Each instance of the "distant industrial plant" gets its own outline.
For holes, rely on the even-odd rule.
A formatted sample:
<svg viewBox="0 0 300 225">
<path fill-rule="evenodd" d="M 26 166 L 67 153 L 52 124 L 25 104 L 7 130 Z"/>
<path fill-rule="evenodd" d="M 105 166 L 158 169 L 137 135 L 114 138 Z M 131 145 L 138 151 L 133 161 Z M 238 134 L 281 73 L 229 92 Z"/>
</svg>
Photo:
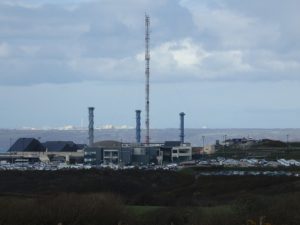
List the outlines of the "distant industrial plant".
<svg viewBox="0 0 300 225">
<path fill-rule="evenodd" d="M 141 142 L 141 110 L 136 110 L 136 133 L 135 135 L 136 139 L 135 143 L 120 142 L 112 140 L 94 141 L 94 107 L 88 107 L 88 146 L 78 145 L 72 142 L 65 141 L 61 141 L 41 143 L 37 140 L 33 138 L 22 138 L 18 140 L 12 145 L 8 151 L 11 155 L 7 156 L 2 156 L 2 159 L 7 158 L 13 162 L 25 160 L 32 162 L 37 161 L 47 162 L 60 161 L 71 163 L 84 163 L 92 165 L 108 164 L 121 165 L 133 165 L 131 164 L 141 165 L 156 164 L 161 165 L 165 162 L 180 162 L 192 160 L 192 147 L 190 143 L 184 143 L 184 117 L 185 113 L 180 113 L 180 132 L 178 141 L 166 141 L 163 143 L 151 143 L 150 132 L 150 70 L 150 50 L 149 46 L 150 38 L 150 17 L 145 14 L 145 104 L 145 141 Z M 61 160 L 62 156 L 65 159 Z"/>
<path fill-rule="evenodd" d="M 145 14 L 145 130 L 145 138 L 142 142 L 142 137 L 141 116 L 142 112 L 139 108 L 135 112 L 136 123 L 135 128 L 135 142 L 108 140 L 95 140 L 94 129 L 94 107 L 88 107 L 88 144 L 79 144 L 69 141 L 49 141 L 42 143 L 38 140 L 34 138 L 20 138 L 11 146 L 7 153 L 0 154 L 0 161 L 8 163 L 35 163 L 37 162 L 57 164 L 61 163 L 72 164 L 82 164 L 92 166 L 108 165 L 122 167 L 132 165 L 136 166 L 151 165 L 166 165 L 172 163 L 184 165 L 202 165 L 206 163 L 198 161 L 211 155 L 217 158 L 225 159 L 217 162 L 226 162 L 225 158 L 257 158 L 261 159 L 268 158 L 278 158 L 284 156 L 292 156 L 288 143 L 279 144 L 279 148 L 274 152 L 274 148 L 271 149 L 268 147 L 277 142 L 265 140 L 258 141 L 250 138 L 239 138 L 227 139 L 226 134 L 222 142 L 217 140 L 215 145 L 205 145 L 205 136 L 202 136 L 203 142 L 202 146 L 193 146 L 189 143 L 185 142 L 185 112 L 179 112 L 179 132 L 177 141 L 164 141 L 157 143 L 151 142 L 150 127 L 150 24 L 150 17 Z M 295 150 L 299 146 L 294 146 Z"/>
</svg>

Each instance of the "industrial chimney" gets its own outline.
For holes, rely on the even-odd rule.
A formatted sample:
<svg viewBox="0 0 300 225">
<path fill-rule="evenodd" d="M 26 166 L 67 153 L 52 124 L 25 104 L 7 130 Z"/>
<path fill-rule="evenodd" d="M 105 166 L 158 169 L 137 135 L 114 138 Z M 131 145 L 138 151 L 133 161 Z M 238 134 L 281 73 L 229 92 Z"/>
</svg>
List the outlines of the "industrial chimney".
<svg viewBox="0 0 300 225">
<path fill-rule="evenodd" d="M 139 145 L 141 142 L 141 110 L 136 110 L 136 141 Z"/>
<path fill-rule="evenodd" d="M 184 142 L 184 136 L 185 138 L 184 131 L 184 118 L 185 114 L 186 113 L 182 112 L 178 115 L 180 115 L 180 141 L 182 145 Z"/>
<path fill-rule="evenodd" d="M 93 146 L 94 142 L 94 107 L 90 107 L 88 108 L 89 114 L 89 125 L 88 129 L 89 135 L 89 145 L 90 147 Z"/>
</svg>

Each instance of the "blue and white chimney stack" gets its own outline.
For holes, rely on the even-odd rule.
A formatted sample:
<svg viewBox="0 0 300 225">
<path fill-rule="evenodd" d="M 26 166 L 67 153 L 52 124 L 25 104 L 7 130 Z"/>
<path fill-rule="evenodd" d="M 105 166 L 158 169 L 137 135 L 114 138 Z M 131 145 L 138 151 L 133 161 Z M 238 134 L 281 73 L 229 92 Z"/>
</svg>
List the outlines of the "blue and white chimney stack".
<svg viewBox="0 0 300 225">
<path fill-rule="evenodd" d="M 141 142 L 141 110 L 136 110 L 136 143 L 140 144 Z"/>
<path fill-rule="evenodd" d="M 92 147 L 94 143 L 94 107 L 90 107 L 88 108 L 89 116 L 89 124 L 88 131 L 89 139 L 88 137 L 89 141 L 89 146 Z"/>
<path fill-rule="evenodd" d="M 178 115 L 180 115 L 180 140 L 181 144 L 184 144 L 184 136 L 185 138 L 184 129 L 184 118 L 185 114 L 186 113 L 182 112 Z"/>
</svg>

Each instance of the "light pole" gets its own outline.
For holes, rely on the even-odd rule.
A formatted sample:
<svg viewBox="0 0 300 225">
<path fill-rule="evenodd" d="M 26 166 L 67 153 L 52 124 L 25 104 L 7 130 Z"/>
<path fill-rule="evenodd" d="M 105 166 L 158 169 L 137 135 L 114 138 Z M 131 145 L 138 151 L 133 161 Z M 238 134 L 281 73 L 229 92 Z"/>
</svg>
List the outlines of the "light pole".
<svg viewBox="0 0 300 225">
<path fill-rule="evenodd" d="M 13 158 L 12 151 L 11 146 L 12 148 L 12 139 L 10 136 L 10 151 L 11 161 L 11 165 L 13 162 Z"/>
<path fill-rule="evenodd" d="M 225 138 L 226 140 L 225 135 L 223 135 L 223 142 L 222 149 L 224 159 L 225 157 L 225 151 L 226 143 Z"/>
<path fill-rule="evenodd" d="M 286 137 L 286 150 L 288 154 L 289 148 L 289 134 L 287 134 Z"/>
<path fill-rule="evenodd" d="M 41 148 L 39 148 L 39 160 L 41 157 Z M 37 137 L 38 141 L 40 142 L 40 141 L 41 137 Z M 41 144 L 42 143 L 40 143 L 40 144 Z"/>
<path fill-rule="evenodd" d="M 205 141 L 205 136 L 202 136 L 203 145 L 203 149 L 204 151 Z"/>
</svg>

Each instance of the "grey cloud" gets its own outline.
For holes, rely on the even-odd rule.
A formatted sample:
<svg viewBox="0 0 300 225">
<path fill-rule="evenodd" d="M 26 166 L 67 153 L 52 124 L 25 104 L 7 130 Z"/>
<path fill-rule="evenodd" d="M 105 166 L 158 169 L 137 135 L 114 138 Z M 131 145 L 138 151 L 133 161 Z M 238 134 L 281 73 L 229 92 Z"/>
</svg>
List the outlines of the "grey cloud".
<svg viewBox="0 0 300 225">
<path fill-rule="evenodd" d="M 43 83 L 69 83 L 82 81 L 80 75 L 72 71 L 63 63 L 58 60 L 20 60 L 13 60 L 4 63 L 0 60 L 1 74 L 1 85 L 31 85 Z"/>
<path fill-rule="evenodd" d="M 220 7 L 210 7 L 211 4 L 207 4 L 197 1 L 190 1 L 193 3 L 185 5 L 191 12 L 194 18 L 194 22 L 197 26 L 200 33 L 207 33 L 214 39 L 210 46 L 216 49 L 240 49 L 268 47 L 270 48 L 274 47 L 280 36 L 280 33 L 277 26 L 273 24 L 267 23 L 259 18 L 252 16 L 254 15 L 249 16 L 245 15 L 241 12 L 237 12 L 230 7 L 226 7 L 220 4 Z M 204 44 L 210 44 L 209 42 Z"/>
<path fill-rule="evenodd" d="M 241 22 L 238 17 L 241 19 L 247 19 L 249 23 L 245 23 L 245 29 L 241 29 L 240 32 L 245 31 L 249 35 L 246 39 L 250 37 L 254 38 L 253 41 L 255 44 L 256 37 L 254 36 L 262 37 L 260 48 L 270 48 L 274 51 L 282 51 L 291 50 L 295 47 L 299 48 L 299 42 L 300 32 L 297 28 L 300 24 L 300 17 L 298 10 L 300 6 L 300 2 L 296 0 L 289 0 L 285 1 L 277 0 L 252 1 L 226 0 L 206 0 L 202 1 L 188 0 L 182 0 L 182 4 L 188 7 L 192 5 L 194 10 L 198 7 L 207 7 L 211 13 L 220 11 L 227 12 L 231 12 L 232 14 L 237 16 L 237 22 Z M 226 24 L 222 29 L 231 29 L 231 24 Z M 214 19 L 214 16 L 219 16 L 213 13 L 210 18 Z M 233 33 L 233 35 L 241 35 L 238 33 Z M 205 19 L 202 23 L 206 23 Z M 249 27 L 250 31 L 247 31 Z"/>
<path fill-rule="evenodd" d="M 167 0 L 161 1 L 139 0 L 131 0 L 124 2 L 104 0 L 92 1 L 64 1 L 28 1 L 26 6 L 23 1 L 14 0 L 11 4 L 0 4 L 0 81 L 2 85 L 21 85 L 45 83 L 60 83 L 79 82 L 91 80 L 114 80 L 118 82 L 126 81 L 139 82 L 143 81 L 144 65 L 144 23 L 143 18 L 145 10 L 151 14 L 151 79 L 156 82 L 230 81 L 260 81 L 299 80 L 298 73 L 300 69 L 299 61 L 300 57 L 299 50 L 300 46 L 296 42 L 300 32 L 296 28 L 300 20 L 298 13 L 293 10 L 288 13 L 291 8 L 296 7 L 298 3 L 291 0 L 287 3 L 260 1 L 243 2 L 239 1 L 207 1 L 185 0 L 179 1 Z M 263 13 L 263 7 L 269 7 L 270 11 Z M 287 26 L 287 21 L 293 18 L 293 22 Z M 279 7 L 284 5 L 282 13 Z M 273 15 L 278 12 L 278 18 Z"/>
</svg>

